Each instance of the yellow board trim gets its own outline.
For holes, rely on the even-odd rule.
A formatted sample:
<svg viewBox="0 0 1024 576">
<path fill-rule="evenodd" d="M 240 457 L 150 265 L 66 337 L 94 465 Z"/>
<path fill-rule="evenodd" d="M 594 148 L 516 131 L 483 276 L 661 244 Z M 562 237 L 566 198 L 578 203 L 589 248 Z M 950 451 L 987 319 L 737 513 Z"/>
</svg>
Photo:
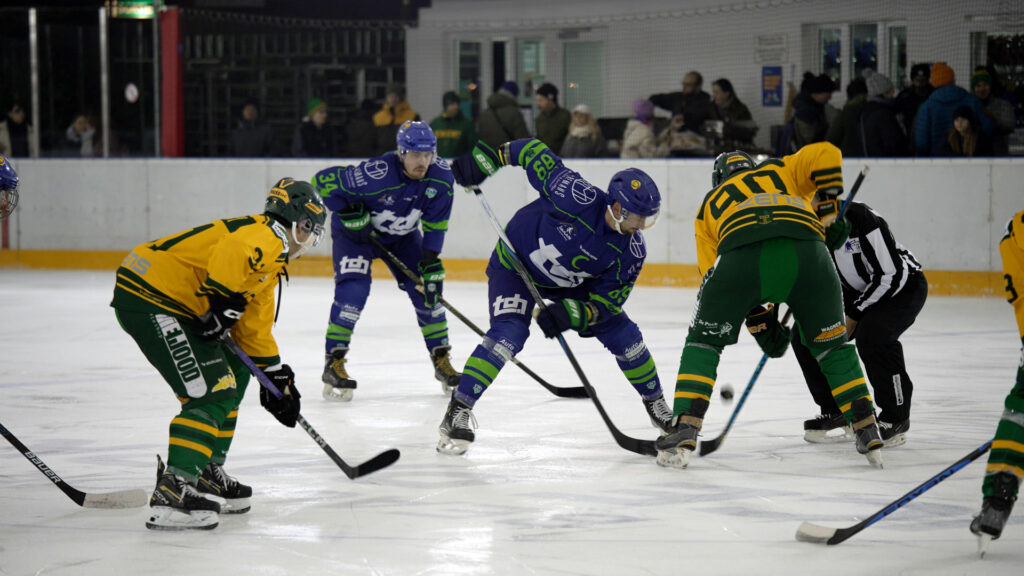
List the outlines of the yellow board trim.
<svg viewBox="0 0 1024 576">
<path fill-rule="evenodd" d="M 105 270 L 113 274 L 120 265 L 130 246 L 122 251 L 102 251 L 0 250 L 0 269 L 38 269 Z M 1002 272 L 925 270 L 929 285 L 929 296 L 963 296 L 1004 297 Z M 642 286 L 699 287 L 701 280 L 696 264 L 672 264 L 647 262 L 636 283 Z M 447 280 L 477 282 L 485 282 L 486 260 L 444 258 Z M 307 255 L 288 265 L 288 272 L 294 276 L 306 276 L 329 277 L 333 275 L 331 260 L 329 256 Z M 380 259 L 374 261 L 372 270 L 373 278 L 390 278 L 390 273 Z"/>
<path fill-rule="evenodd" d="M 202 454 L 208 458 L 212 456 L 212 451 L 210 448 L 194 442 L 172 437 L 169 442 L 170 445 L 177 446 L 185 448 L 202 453 Z"/>
</svg>

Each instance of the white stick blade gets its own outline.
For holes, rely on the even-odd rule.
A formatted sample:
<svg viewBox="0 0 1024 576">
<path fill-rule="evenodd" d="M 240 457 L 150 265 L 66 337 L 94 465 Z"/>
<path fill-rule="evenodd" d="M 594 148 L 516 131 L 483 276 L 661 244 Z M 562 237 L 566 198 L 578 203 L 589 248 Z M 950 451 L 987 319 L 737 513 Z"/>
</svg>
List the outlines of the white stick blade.
<svg viewBox="0 0 1024 576">
<path fill-rule="evenodd" d="M 88 508 L 114 509 L 135 508 L 142 507 L 146 505 L 148 501 L 148 495 L 146 491 L 139 489 L 129 490 L 105 493 L 87 493 L 82 506 Z"/>
<path fill-rule="evenodd" d="M 836 534 L 836 529 L 823 526 L 807 522 L 803 522 L 798 528 L 795 538 L 799 541 L 825 544 Z"/>
</svg>

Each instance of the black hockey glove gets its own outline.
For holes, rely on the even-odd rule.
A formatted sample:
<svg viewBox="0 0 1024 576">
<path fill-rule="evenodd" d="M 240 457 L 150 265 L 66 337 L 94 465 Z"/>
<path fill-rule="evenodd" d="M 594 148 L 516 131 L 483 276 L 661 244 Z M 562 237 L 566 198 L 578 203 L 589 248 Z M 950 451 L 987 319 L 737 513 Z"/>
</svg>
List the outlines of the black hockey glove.
<svg viewBox="0 0 1024 576">
<path fill-rule="evenodd" d="M 501 155 L 482 141 L 478 141 L 473 150 L 460 156 L 452 161 L 451 167 L 455 181 L 460 185 L 467 187 L 478 185 L 504 165 L 501 159 Z"/>
<path fill-rule="evenodd" d="M 276 370 L 266 370 L 265 374 L 283 395 L 278 399 L 267 387 L 260 386 L 260 404 L 280 422 L 288 427 L 295 427 L 300 410 L 300 394 L 294 383 L 294 374 L 289 365 L 283 364 Z"/>
<path fill-rule="evenodd" d="M 217 340 L 238 321 L 243 313 L 247 302 L 244 296 L 237 295 L 227 298 L 218 294 L 209 295 L 210 310 L 194 322 L 193 328 L 203 340 Z"/>
<path fill-rule="evenodd" d="M 825 229 L 825 243 L 830 250 L 834 251 L 842 247 L 850 235 L 852 227 L 850 221 L 844 218 L 834 222 Z"/>
<path fill-rule="evenodd" d="M 784 326 L 778 321 L 777 310 L 774 305 L 769 304 L 768 308 L 758 307 L 751 311 L 746 318 L 745 323 L 749 331 L 754 337 L 763 352 L 772 358 L 778 358 L 783 356 L 789 344 L 791 337 L 791 329 Z"/>
<path fill-rule="evenodd" d="M 424 250 L 423 259 L 419 262 L 418 267 L 422 278 L 424 291 L 423 293 L 425 305 L 430 308 L 436 307 L 442 295 L 443 285 L 445 277 L 445 271 L 442 263 L 435 252 L 428 250 Z"/>
<path fill-rule="evenodd" d="M 537 323 L 547 338 L 555 338 L 564 331 L 572 329 L 578 332 L 584 332 L 596 319 L 597 311 L 591 304 L 571 299 L 566 299 L 550 304 L 537 312 Z"/>
<path fill-rule="evenodd" d="M 373 230 L 371 223 L 371 214 L 367 209 L 365 204 L 361 202 L 357 202 L 347 206 L 344 210 L 337 213 L 342 225 L 342 230 L 344 235 L 353 242 L 362 243 L 367 242 Z"/>
</svg>

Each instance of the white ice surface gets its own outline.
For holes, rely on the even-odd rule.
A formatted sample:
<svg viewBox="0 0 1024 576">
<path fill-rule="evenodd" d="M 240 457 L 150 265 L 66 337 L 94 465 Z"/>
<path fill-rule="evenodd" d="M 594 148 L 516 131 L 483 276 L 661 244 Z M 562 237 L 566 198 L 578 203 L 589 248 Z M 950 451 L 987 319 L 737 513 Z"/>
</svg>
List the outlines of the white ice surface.
<svg viewBox="0 0 1024 576">
<path fill-rule="evenodd" d="M 348 368 L 360 385 L 351 404 L 328 404 L 320 398 L 324 332 L 333 289 L 331 279 L 298 277 L 286 288 L 276 333 L 283 357 L 296 371 L 306 418 L 351 465 L 393 446 L 403 455 L 392 467 L 352 482 L 301 429 L 286 429 L 260 408 L 254 382 L 245 400 L 226 470 L 255 488 L 250 513 L 223 517 L 211 532 L 166 533 L 144 529 L 145 509 L 112 511 L 78 508 L 6 442 L 0 442 L 0 575 L 332 574 L 413 575 L 874 574 L 1019 574 L 1024 563 L 1024 513 L 1019 511 L 982 561 L 967 526 L 979 503 L 984 460 L 974 463 L 844 543 L 830 547 L 797 542 L 793 534 L 802 520 L 843 528 L 867 517 L 977 447 L 992 435 L 1021 353 L 1010 307 L 999 299 L 932 298 L 903 341 L 914 384 L 912 426 L 906 446 L 885 451 L 885 470 L 872 469 L 850 444 L 812 445 L 802 441 L 802 420 L 816 413 L 792 355 L 768 363 L 722 449 L 681 471 L 664 469 L 617 446 L 589 400 L 558 399 L 510 363 L 477 405 L 477 441 L 463 458 L 436 454 L 437 428 L 447 402 L 436 382 L 409 303 L 390 281 L 377 281 L 355 334 Z M 0 421 L 71 485 L 86 492 L 154 487 L 155 454 L 166 454 L 167 424 L 178 408 L 172 394 L 117 323 L 109 306 L 113 273 L 0 270 Z M 695 290 L 638 287 L 626 307 L 643 331 L 670 397 Z M 655 438 L 638 398 L 599 343 L 569 335 L 568 341 L 617 426 L 630 436 Z M 556 386 L 579 384 L 561 348 L 536 330 L 519 360 Z M 718 383 L 733 383 L 738 400 L 761 354 L 747 334 L 723 354 Z M 444 296 L 481 327 L 487 326 L 485 285 L 448 282 Z M 458 369 L 480 339 L 450 314 L 450 330 Z M 705 437 L 716 437 L 733 411 L 716 396 L 704 424 Z"/>
</svg>

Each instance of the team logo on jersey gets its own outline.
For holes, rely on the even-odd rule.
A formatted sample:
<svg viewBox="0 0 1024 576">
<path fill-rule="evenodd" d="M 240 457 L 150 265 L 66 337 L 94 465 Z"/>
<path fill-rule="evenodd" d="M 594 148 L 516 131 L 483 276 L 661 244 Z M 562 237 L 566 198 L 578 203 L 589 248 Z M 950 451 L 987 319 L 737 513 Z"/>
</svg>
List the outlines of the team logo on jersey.
<svg viewBox="0 0 1024 576">
<path fill-rule="evenodd" d="M 646 350 L 646 345 L 642 340 L 627 347 L 623 354 L 626 360 L 631 362 L 641 358 Z"/>
<path fill-rule="evenodd" d="M 512 314 L 525 315 L 528 302 L 517 293 L 509 297 L 504 297 L 498 296 L 493 303 L 493 316 L 498 316 L 506 314 Z"/>
<path fill-rule="evenodd" d="M 237 385 L 234 373 L 230 372 L 218 379 L 217 383 L 211 388 L 211 392 L 216 392 L 228 389 L 236 389 Z"/>
<path fill-rule="evenodd" d="M 848 253 L 858 253 L 862 252 L 859 238 L 849 238 L 844 244 L 844 251 Z"/>
<path fill-rule="evenodd" d="M 581 204 L 586 205 L 592 203 L 597 197 L 597 190 L 584 180 L 577 180 L 572 183 L 571 194 L 574 200 Z"/>
<path fill-rule="evenodd" d="M 635 258 L 644 258 L 646 254 L 645 242 L 641 233 L 637 232 L 630 236 L 629 246 L 630 252 Z"/>
<path fill-rule="evenodd" d="M 826 342 L 838 339 L 845 335 L 846 331 L 845 323 L 838 322 L 821 330 L 821 333 L 814 338 L 814 341 L 819 343 Z"/>
<path fill-rule="evenodd" d="M 392 207 L 395 203 L 395 199 L 393 195 L 387 194 L 381 199 L 381 203 L 385 206 Z"/>
<path fill-rule="evenodd" d="M 370 178 L 377 180 L 383 179 L 388 174 L 389 168 L 387 162 L 380 160 L 376 160 L 365 163 L 363 170 Z"/>
<path fill-rule="evenodd" d="M 433 199 L 437 194 L 437 189 L 433 187 L 428 187 L 425 191 L 425 196 L 429 199 Z"/>
<path fill-rule="evenodd" d="M 410 233 L 416 228 L 422 215 L 422 211 L 418 209 L 413 209 L 405 216 L 398 216 L 393 210 L 384 210 L 377 214 L 372 214 L 372 222 L 374 229 L 383 231 L 389 234 L 402 236 Z"/>
<path fill-rule="evenodd" d="M 571 223 L 567 223 L 563 222 L 558 224 L 557 229 L 561 236 L 566 240 L 571 240 L 575 235 L 576 231 L 575 226 Z"/>
<path fill-rule="evenodd" d="M 350 257 L 346 256 L 341 258 L 338 267 L 338 274 L 369 274 L 370 266 L 370 261 L 365 258 L 361 255 L 357 255 L 356 257 Z"/>
</svg>

